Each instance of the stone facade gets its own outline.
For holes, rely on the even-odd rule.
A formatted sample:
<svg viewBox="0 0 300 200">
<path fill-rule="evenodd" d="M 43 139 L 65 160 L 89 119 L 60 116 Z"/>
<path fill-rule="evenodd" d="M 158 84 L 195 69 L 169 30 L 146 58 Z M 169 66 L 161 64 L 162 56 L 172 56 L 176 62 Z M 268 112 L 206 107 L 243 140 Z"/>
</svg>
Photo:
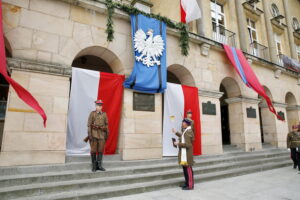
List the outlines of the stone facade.
<svg viewBox="0 0 300 200">
<path fill-rule="evenodd" d="M 85 55 L 98 57 L 107 63 L 114 73 L 130 75 L 133 65 L 131 30 L 129 16 L 116 9 L 114 16 L 115 39 L 111 42 L 106 41 L 106 7 L 101 1 L 83 0 L 25 0 L 21 1 L 11 0 L 3 0 L 3 18 L 5 37 L 10 44 L 12 57 L 8 63 L 13 78 L 31 92 L 37 99 L 48 115 L 48 126 L 44 130 L 41 118 L 19 99 L 13 89 L 9 91 L 0 158 L 0 166 L 58 163 L 65 163 L 66 137 L 66 125 L 70 85 L 69 79 L 73 61 Z M 209 101 L 216 105 L 216 115 L 207 115 L 202 113 L 202 107 L 200 107 L 201 116 L 202 154 L 219 154 L 223 153 L 222 142 L 222 121 L 221 104 L 227 105 L 231 143 L 249 151 L 262 149 L 261 125 L 264 141 L 278 147 L 285 147 L 286 134 L 294 123 L 299 122 L 300 114 L 300 75 L 279 65 L 273 33 L 281 34 L 282 53 L 296 60 L 296 55 L 293 49 L 299 41 L 293 37 L 290 18 L 295 17 L 299 19 L 300 2 L 296 0 L 262 0 L 255 7 L 262 11 L 262 14 L 257 14 L 257 10 L 246 9 L 245 0 L 215 0 L 224 7 L 226 29 L 235 34 L 235 46 L 243 50 L 260 81 L 271 97 L 278 112 L 284 112 L 285 122 L 279 121 L 271 114 L 255 92 L 245 86 L 234 70 L 218 42 L 214 41 L 211 15 L 210 1 L 198 1 L 201 8 L 203 17 L 190 25 L 190 30 L 203 36 L 191 35 L 189 55 L 185 57 L 181 55 L 178 32 L 169 28 L 167 32 L 167 57 L 168 71 L 175 75 L 182 84 L 199 87 L 199 104 Z M 162 111 L 163 99 L 161 94 L 155 94 L 155 112 L 133 111 L 133 92 L 125 88 L 122 112 L 118 150 L 124 160 L 145 159 L 162 159 Z M 179 1 L 152 1 L 151 13 L 159 13 L 179 22 Z M 256 29 L 259 43 L 267 47 L 267 57 L 252 55 L 246 21 L 247 17 L 256 22 Z M 270 9 L 272 3 L 276 4 L 284 18 L 282 23 L 287 24 L 282 29 L 272 23 Z M 255 110 L 256 118 L 248 118 L 246 110 L 251 107 Z M 219 99 L 226 93 L 219 89 L 224 86 L 227 95 L 224 101 Z"/>
</svg>

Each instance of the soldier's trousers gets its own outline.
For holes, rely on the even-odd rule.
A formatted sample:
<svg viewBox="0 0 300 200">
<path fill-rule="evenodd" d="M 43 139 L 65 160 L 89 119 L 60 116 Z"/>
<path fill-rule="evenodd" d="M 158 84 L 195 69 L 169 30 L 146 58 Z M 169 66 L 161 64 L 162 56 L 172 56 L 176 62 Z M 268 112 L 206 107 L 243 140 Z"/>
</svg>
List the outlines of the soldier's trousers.
<svg viewBox="0 0 300 200">
<path fill-rule="evenodd" d="M 300 170 L 300 152 L 296 152 L 296 156 L 298 168 L 299 172 Z"/>
<path fill-rule="evenodd" d="M 181 166 L 183 167 L 183 171 L 185 179 L 185 185 L 188 186 L 189 190 L 190 189 L 194 188 L 194 179 L 193 174 L 194 176 L 192 166 Z"/>
<path fill-rule="evenodd" d="M 103 153 L 105 142 L 105 140 L 103 139 L 99 139 L 93 138 L 91 142 L 90 143 L 91 153 Z"/>
<path fill-rule="evenodd" d="M 291 150 L 291 158 L 293 161 L 294 165 L 297 165 L 297 159 L 296 148 L 290 148 Z"/>
</svg>

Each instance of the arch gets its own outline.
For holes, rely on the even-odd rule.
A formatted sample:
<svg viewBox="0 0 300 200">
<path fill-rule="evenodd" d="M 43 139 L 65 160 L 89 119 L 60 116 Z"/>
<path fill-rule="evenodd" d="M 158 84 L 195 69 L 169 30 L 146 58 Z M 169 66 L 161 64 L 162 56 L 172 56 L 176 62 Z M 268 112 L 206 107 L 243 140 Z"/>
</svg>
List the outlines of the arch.
<svg viewBox="0 0 300 200">
<path fill-rule="evenodd" d="M 220 91 L 222 86 L 224 88 L 226 92 L 227 98 L 238 97 L 238 96 L 242 96 L 241 93 L 241 92 L 240 88 L 238 84 L 234 79 L 230 77 L 227 77 L 223 79 L 220 85 Z"/>
<path fill-rule="evenodd" d="M 235 113 L 242 113 L 242 108 L 241 106 L 237 106 L 237 104 L 228 104 L 225 99 L 241 96 L 241 92 L 240 88 L 238 84 L 233 78 L 229 77 L 225 77 L 221 82 L 220 84 L 219 91 L 224 93 L 223 94 L 223 95 L 220 99 L 221 123 L 222 143 L 225 144 L 238 144 L 236 145 L 242 144 L 242 140 L 240 132 L 241 132 L 235 124 L 236 122 L 237 124 L 239 119 L 240 121 L 240 117 Z"/>
<path fill-rule="evenodd" d="M 73 61 L 72 66 L 77 67 L 89 69 L 99 71 L 108 72 L 112 73 L 123 74 L 124 70 L 121 61 L 118 57 L 116 57 L 118 56 L 108 49 L 100 46 L 92 46 L 84 49 L 79 52 L 75 57 Z"/>
<path fill-rule="evenodd" d="M 296 105 L 297 107 L 297 101 L 295 95 L 291 92 L 287 92 L 285 96 L 285 102 L 287 105 L 286 112 L 288 124 L 289 131 L 292 131 L 292 126 L 298 124 L 299 122 L 299 116 L 298 111 Z"/>
<path fill-rule="evenodd" d="M 289 106 L 297 105 L 297 102 L 295 96 L 292 92 L 287 92 L 286 96 L 285 97 L 285 103 Z"/>
<path fill-rule="evenodd" d="M 196 84 L 192 74 L 191 73 L 188 69 L 181 65 L 177 64 L 174 64 L 167 67 L 167 69 L 168 75 L 167 73 L 167 77 L 169 81 L 169 78 L 176 83 L 177 81 L 177 83 L 189 86 L 193 86 L 196 87 Z"/>
</svg>

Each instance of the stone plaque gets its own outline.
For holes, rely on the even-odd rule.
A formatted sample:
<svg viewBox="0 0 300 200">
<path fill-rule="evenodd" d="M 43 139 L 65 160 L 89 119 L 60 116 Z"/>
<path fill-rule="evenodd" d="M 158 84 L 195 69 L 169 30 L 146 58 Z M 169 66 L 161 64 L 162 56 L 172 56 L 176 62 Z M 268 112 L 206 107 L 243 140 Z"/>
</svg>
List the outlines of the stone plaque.
<svg viewBox="0 0 300 200">
<path fill-rule="evenodd" d="M 247 116 L 247 118 L 256 118 L 256 109 L 252 108 L 252 106 L 249 107 L 251 108 L 246 108 Z"/>
<path fill-rule="evenodd" d="M 284 112 L 280 111 L 276 113 L 283 119 L 284 121 L 285 119 L 285 117 Z"/>
<path fill-rule="evenodd" d="M 138 111 L 149 111 L 154 112 L 155 110 L 155 95 L 153 94 L 149 94 L 143 93 L 133 92 L 133 110 Z"/>
<path fill-rule="evenodd" d="M 216 115 L 216 105 L 211 103 L 211 101 L 206 102 L 208 103 L 202 103 L 202 113 L 206 115 Z"/>
</svg>

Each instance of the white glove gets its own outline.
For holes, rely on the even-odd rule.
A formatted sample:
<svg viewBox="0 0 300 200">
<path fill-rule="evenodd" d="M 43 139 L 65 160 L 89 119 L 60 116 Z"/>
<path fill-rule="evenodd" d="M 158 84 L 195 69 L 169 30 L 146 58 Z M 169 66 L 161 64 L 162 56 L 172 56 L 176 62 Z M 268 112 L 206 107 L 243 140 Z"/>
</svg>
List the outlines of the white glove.
<svg viewBox="0 0 300 200">
<path fill-rule="evenodd" d="M 289 153 L 291 150 L 289 147 L 288 149 Z"/>
</svg>

